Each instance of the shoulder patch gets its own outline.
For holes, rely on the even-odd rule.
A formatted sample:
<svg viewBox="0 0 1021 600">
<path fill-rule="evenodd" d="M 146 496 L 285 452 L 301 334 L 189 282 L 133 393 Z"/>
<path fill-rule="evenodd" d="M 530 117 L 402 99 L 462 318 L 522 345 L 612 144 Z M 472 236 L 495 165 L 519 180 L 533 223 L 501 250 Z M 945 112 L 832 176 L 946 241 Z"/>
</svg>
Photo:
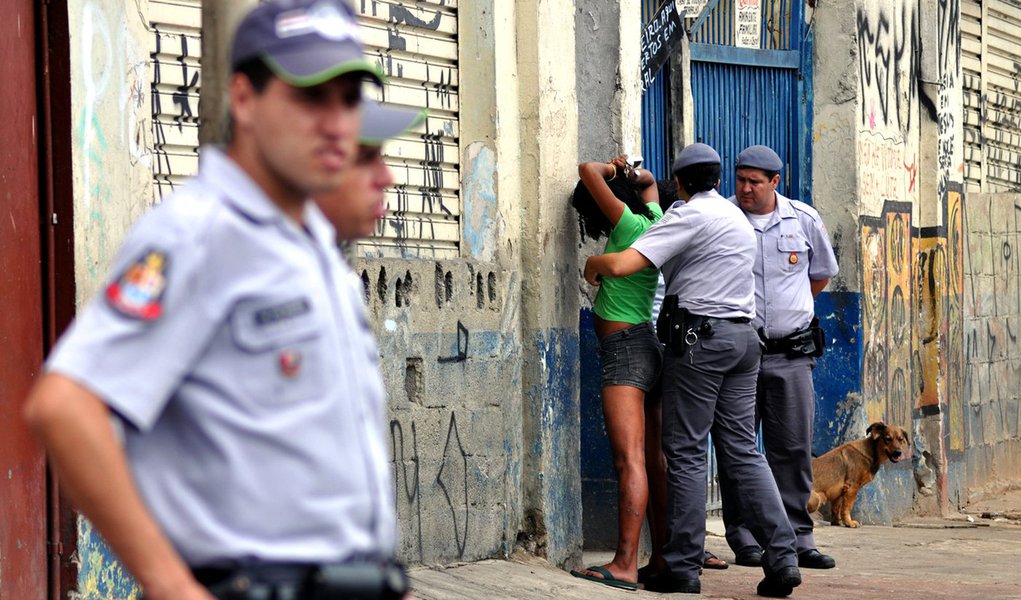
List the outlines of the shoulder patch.
<svg viewBox="0 0 1021 600">
<path fill-rule="evenodd" d="M 125 316 L 132 318 L 149 321 L 157 319 L 162 315 L 162 299 L 166 284 L 167 259 L 165 253 L 157 250 L 146 250 L 140 258 L 106 288 L 105 296 L 111 307 Z"/>
</svg>

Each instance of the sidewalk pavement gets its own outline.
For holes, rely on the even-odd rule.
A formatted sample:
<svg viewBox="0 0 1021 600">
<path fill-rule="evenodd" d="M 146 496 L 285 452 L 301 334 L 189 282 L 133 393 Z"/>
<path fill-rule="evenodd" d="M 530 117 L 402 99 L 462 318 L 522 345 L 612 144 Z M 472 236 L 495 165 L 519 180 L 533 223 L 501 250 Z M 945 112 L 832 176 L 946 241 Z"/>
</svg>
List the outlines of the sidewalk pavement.
<svg viewBox="0 0 1021 600">
<path fill-rule="evenodd" d="M 912 519 L 892 527 L 868 525 L 855 529 L 818 524 L 815 537 L 820 550 L 835 557 L 839 566 L 829 570 L 802 570 L 803 583 L 790 598 L 805 600 L 881 599 L 912 600 L 917 599 L 994 600 L 1021 599 L 1021 491 L 1013 491 L 972 507 L 949 519 Z M 664 595 L 643 591 L 623 591 L 576 578 L 536 557 L 517 557 L 512 560 L 491 560 L 440 569 L 420 567 L 411 570 L 413 592 L 421 600 L 523 600 L 555 598 L 586 600 L 618 599 L 651 600 Z M 725 570 L 707 570 L 702 578 L 702 595 L 670 594 L 671 598 L 702 598 L 742 600 L 757 598 L 755 588 L 762 575 L 761 569 L 732 566 Z M 722 523 L 717 519 L 709 519 L 706 547 L 729 562 L 734 558 L 722 535 Z M 584 565 L 604 564 L 612 558 L 612 552 L 585 553 Z"/>
</svg>

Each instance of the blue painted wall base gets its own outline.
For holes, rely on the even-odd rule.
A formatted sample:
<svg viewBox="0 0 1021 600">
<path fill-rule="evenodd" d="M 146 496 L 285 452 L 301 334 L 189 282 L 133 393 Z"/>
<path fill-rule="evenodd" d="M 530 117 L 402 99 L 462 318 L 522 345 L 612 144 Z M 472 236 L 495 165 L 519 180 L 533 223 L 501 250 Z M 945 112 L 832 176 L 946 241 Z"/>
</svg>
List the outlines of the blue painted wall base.
<svg viewBox="0 0 1021 600">
<path fill-rule="evenodd" d="M 598 343 L 594 328 L 594 314 L 590 308 L 580 309 L 579 324 L 580 360 L 579 373 L 581 457 L 581 477 L 584 545 L 587 550 L 613 550 L 616 545 L 618 529 L 617 510 L 617 485 L 608 438 L 605 431 L 601 402 L 600 383 L 601 364 L 598 354 Z"/>
</svg>

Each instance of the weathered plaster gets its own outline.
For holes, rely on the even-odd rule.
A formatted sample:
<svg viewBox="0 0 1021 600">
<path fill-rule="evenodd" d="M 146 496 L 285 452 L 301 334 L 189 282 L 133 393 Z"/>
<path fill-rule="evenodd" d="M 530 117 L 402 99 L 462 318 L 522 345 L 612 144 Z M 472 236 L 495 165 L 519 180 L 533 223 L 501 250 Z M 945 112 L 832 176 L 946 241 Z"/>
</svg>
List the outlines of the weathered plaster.
<svg viewBox="0 0 1021 600">
<path fill-rule="evenodd" d="M 71 76 L 72 158 L 71 170 L 74 193 L 75 284 L 77 305 L 82 306 L 100 289 L 116 250 L 131 224 L 150 207 L 152 195 L 151 113 L 149 61 L 147 24 L 135 3 L 122 0 L 88 0 L 69 3 Z M 77 597 L 83 599 L 134 598 L 137 593 L 133 581 L 83 518 L 78 519 L 78 546 L 79 574 Z"/>
<path fill-rule="evenodd" d="M 132 578 L 90 523 L 84 519 L 79 519 L 78 528 L 78 575 L 77 590 L 70 595 L 71 600 L 133 600 L 140 597 L 140 591 Z"/>
<path fill-rule="evenodd" d="M 574 2 L 551 2 L 527 0 L 515 3 L 521 128 L 521 208 L 529 218 L 521 233 L 522 271 L 522 336 L 526 343 L 522 382 L 524 394 L 523 426 L 525 447 L 523 487 L 526 521 L 524 535 L 537 539 L 535 548 L 556 565 L 577 564 L 581 551 L 579 455 L 579 419 L 577 409 L 577 251 L 575 219 L 567 199 L 576 179 L 578 113 L 575 74 Z M 561 375 L 550 379 L 551 372 Z"/>
<path fill-rule="evenodd" d="M 71 28 L 72 156 L 75 221 L 74 225 L 77 301 L 80 306 L 95 294 L 117 247 L 131 223 L 151 205 L 152 163 L 149 134 L 151 121 L 148 63 L 148 30 L 134 4 L 120 0 L 88 0 L 83 3 L 69 3 L 69 22 L 77 25 Z"/>
</svg>

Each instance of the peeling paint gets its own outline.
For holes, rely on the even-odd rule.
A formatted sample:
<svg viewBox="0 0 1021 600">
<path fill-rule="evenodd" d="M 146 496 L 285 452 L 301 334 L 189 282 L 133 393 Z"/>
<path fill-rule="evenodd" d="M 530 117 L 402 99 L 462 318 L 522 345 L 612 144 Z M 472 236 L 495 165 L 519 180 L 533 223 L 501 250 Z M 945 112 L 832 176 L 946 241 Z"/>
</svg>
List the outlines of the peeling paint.
<svg viewBox="0 0 1021 600">
<path fill-rule="evenodd" d="M 135 582 L 91 524 L 85 518 L 78 518 L 78 550 L 77 554 L 79 558 L 78 591 L 70 596 L 72 600 L 134 600 L 140 597 L 140 591 Z"/>
<path fill-rule="evenodd" d="M 500 221 L 495 190 L 496 164 L 495 154 L 489 147 L 479 141 L 467 146 L 463 175 L 464 224 L 463 235 L 471 256 L 477 260 L 491 261 L 495 258 Z"/>
<path fill-rule="evenodd" d="M 538 480 L 538 489 L 541 499 L 535 506 L 542 506 L 542 515 L 536 515 L 537 524 L 547 537 L 546 544 L 547 558 L 554 564 L 561 565 L 579 558 L 582 537 L 581 492 L 580 479 L 577 475 L 579 460 L 579 412 L 577 391 L 579 339 L 578 332 L 565 328 L 552 328 L 532 333 L 532 345 L 542 376 L 526 389 L 526 409 L 532 426 L 525 429 L 533 434 L 532 440 L 525 440 L 525 446 L 531 448 L 540 463 L 532 466 Z"/>
</svg>

